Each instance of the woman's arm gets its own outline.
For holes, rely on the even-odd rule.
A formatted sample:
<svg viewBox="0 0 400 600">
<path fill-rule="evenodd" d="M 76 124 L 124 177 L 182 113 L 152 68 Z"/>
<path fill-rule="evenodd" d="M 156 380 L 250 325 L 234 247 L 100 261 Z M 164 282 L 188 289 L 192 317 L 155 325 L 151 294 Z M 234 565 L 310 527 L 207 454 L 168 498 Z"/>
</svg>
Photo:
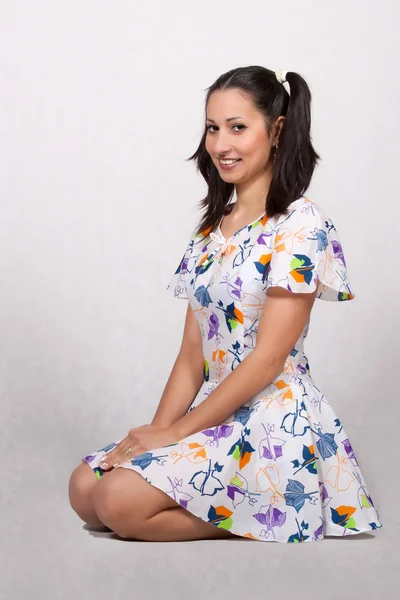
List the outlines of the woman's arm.
<svg viewBox="0 0 400 600">
<path fill-rule="evenodd" d="M 244 404 L 277 377 L 282 371 L 285 361 L 300 335 L 308 319 L 317 291 L 310 293 L 293 293 L 279 287 L 269 288 L 263 312 L 259 324 L 257 335 L 256 347 L 217 387 L 204 401 L 174 424 L 171 428 L 176 434 L 176 440 L 181 439 L 194 433 L 222 423 Z"/>
<path fill-rule="evenodd" d="M 163 427 L 169 427 L 175 423 L 185 414 L 195 398 L 203 382 L 203 377 L 204 359 L 202 349 L 202 341 L 200 329 L 193 311 L 189 303 L 188 305 L 182 341 L 179 353 L 166 385 L 156 412 L 151 424 Z"/>
</svg>

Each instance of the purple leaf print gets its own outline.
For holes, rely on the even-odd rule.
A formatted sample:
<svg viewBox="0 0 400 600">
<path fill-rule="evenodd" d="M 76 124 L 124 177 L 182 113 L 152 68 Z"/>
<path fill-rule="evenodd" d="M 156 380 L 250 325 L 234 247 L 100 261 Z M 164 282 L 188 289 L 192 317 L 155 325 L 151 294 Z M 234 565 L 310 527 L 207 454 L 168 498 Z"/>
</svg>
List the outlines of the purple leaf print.
<svg viewBox="0 0 400 600">
<path fill-rule="evenodd" d="M 209 324 L 208 341 L 212 339 L 215 335 L 218 340 L 219 336 L 219 327 L 220 323 L 218 317 L 215 313 L 214 311 L 213 311 L 209 319 Z"/>
<path fill-rule="evenodd" d="M 314 531 L 314 535 L 313 537 L 314 541 L 320 540 L 324 538 L 324 527 L 323 522 L 321 517 L 320 516 L 321 521 L 321 525 Z"/>
<path fill-rule="evenodd" d="M 241 289 L 242 281 L 239 276 L 234 275 L 230 276 L 226 276 L 220 283 L 225 285 L 229 294 L 234 300 L 236 299 L 240 300 L 241 296 Z M 232 277 L 235 277 L 234 282 L 231 281 Z"/>
<path fill-rule="evenodd" d="M 95 457 L 95 455 L 89 455 L 85 457 L 84 456 L 84 460 L 89 463 L 92 462 Z"/>
<path fill-rule="evenodd" d="M 344 447 L 345 451 L 350 459 L 352 460 L 353 464 L 359 466 L 357 459 L 349 439 L 347 437 L 346 439 L 341 441 Z"/>
<path fill-rule="evenodd" d="M 173 482 L 169 476 L 168 478 L 171 484 L 172 490 L 166 490 L 166 493 L 172 497 L 179 505 L 186 509 L 187 509 L 189 503 L 194 497 L 184 492 L 180 489 L 183 484 L 183 479 L 174 478 Z"/>
<path fill-rule="evenodd" d="M 275 430 L 275 426 L 268 423 L 266 427 L 263 423 L 262 425 L 266 433 L 266 437 L 261 440 L 259 444 L 259 456 L 271 460 L 275 460 L 283 456 L 282 446 L 287 442 L 282 439 L 271 435 Z"/>
<path fill-rule="evenodd" d="M 344 256 L 341 244 L 336 240 L 332 240 L 332 246 L 335 258 L 345 267 L 346 267 L 345 257 Z"/>
<path fill-rule="evenodd" d="M 230 484 L 227 487 L 227 497 L 231 499 L 234 507 L 235 508 L 244 501 L 246 494 L 246 490 L 240 488 L 240 487 Z"/>
<path fill-rule="evenodd" d="M 232 433 L 234 426 L 232 425 L 223 425 L 219 426 L 216 426 L 212 428 L 201 431 L 205 435 L 214 439 L 206 442 L 207 445 L 213 446 L 214 444 L 219 448 L 219 441 L 221 438 L 225 438 L 229 437 Z"/>
<path fill-rule="evenodd" d="M 283 455 L 282 446 L 285 442 L 281 441 L 283 442 L 279 445 L 274 444 L 272 447 L 273 452 L 271 452 L 269 448 L 265 447 L 264 448 L 264 458 L 275 459 L 275 460 Z"/>
<path fill-rule="evenodd" d="M 273 234 L 273 230 L 271 228 L 271 230 L 267 232 L 267 231 L 261 233 L 258 237 L 256 241 L 257 244 L 264 245 L 268 247 L 269 248 L 271 248 L 271 242 Z"/>
<path fill-rule="evenodd" d="M 241 276 L 237 276 L 234 282 L 236 286 L 238 286 L 239 289 L 241 289 L 243 282 L 243 280 L 239 277 Z"/>
<path fill-rule="evenodd" d="M 328 494 L 326 486 L 325 486 L 324 482 L 319 481 L 319 489 L 321 505 L 324 509 L 329 504 L 332 499 L 332 497 Z"/>
<path fill-rule="evenodd" d="M 266 506 L 262 506 L 260 512 L 253 515 L 253 516 L 258 522 L 266 527 L 260 534 L 264 536 L 267 539 L 272 535 L 274 539 L 276 538 L 274 530 L 274 527 L 282 527 L 286 521 L 286 517 L 287 513 L 282 513 L 279 509 L 275 508 L 270 504 L 265 512 L 262 512 L 262 509 Z"/>
</svg>

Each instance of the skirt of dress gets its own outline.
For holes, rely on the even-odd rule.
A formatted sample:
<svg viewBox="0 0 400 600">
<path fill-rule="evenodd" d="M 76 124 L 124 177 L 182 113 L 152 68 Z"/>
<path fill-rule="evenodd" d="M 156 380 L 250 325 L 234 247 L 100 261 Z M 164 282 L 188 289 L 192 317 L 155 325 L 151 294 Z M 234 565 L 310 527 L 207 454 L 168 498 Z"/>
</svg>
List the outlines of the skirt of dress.
<svg viewBox="0 0 400 600">
<path fill-rule="evenodd" d="M 328 401 L 310 377 L 300 377 L 287 375 L 270 384 L 222 424 L 186 437 L 172 445 L 151 450 L 133 458 L 115 468 L 130 469 L 140 473 L 146 481 L 170 496 L 177 504 L 205 521 L 239 536 L 262 541 L 289 542 L 310 542 L 322 540 L 326 536 L 347 536 L 381 528 L 380 518 L 371 498 L 350 440 Z M 100 479 L 104 471 L 99 466 L 103 455 L 117 445 L 120 439 L 82 458 Z"/>
</svg>

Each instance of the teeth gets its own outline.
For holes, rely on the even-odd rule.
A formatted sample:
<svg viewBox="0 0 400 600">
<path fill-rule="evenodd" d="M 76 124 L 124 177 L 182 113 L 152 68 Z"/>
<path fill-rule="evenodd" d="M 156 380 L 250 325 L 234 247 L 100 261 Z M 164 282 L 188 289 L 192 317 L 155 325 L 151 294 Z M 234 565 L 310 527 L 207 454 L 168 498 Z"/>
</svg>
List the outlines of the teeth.
<svg viewBox="0 0 400 600">
<path fill-rule="evenodd" d="M 220 159 L 221 164 L 225 164 L 227 165 L 232 164 L 239 161 L 241 159 L 228 160 L 224 160 Z"/>
</svg>

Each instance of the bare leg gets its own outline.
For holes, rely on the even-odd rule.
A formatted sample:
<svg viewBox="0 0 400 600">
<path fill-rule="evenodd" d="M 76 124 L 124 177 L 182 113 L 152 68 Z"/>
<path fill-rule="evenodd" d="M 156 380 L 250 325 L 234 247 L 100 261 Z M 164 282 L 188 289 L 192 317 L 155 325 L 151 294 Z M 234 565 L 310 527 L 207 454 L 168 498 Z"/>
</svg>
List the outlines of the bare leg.
<svg viewBox="0 0 400 600">
<path fill-rule="evenodd" d="M 225 539 L 239 537 L 228 531 L 206 522 L 181 507 L 175 507 L 163 510 L 148 519 L 143 525 L 142 531 L 136 531 L 134 538 L 149 541 L 177 541 L 209 539 Z"/>
<path fill-rule="evenodd" d="M 69 482 L 69 500 L 72 508 L 78 515 L 90 528 L 99 529 L 103 531 L 110 531 L 98 517 L 94 508 L 92 498 L 92 494 L 98 480 L 91 467 L 86 462 L 80 464 L 72 473 Z M 107 476 L 105 472 L 102 477 Z"/>
<path fill-rule="evenodd" d="M 131 539 L 151 541 L 177 541 L 207 539 L 239 537 L 226 530 L 218 527 L 201 519 L 179 505 L 173 498 L 144 479 L 140 474 L 128 469 L 118 467 L 109 472 L 107 478 L 102 477 L 93 493 L 93 501 L 98 518 L 120 537 Z"/>
</svg>

